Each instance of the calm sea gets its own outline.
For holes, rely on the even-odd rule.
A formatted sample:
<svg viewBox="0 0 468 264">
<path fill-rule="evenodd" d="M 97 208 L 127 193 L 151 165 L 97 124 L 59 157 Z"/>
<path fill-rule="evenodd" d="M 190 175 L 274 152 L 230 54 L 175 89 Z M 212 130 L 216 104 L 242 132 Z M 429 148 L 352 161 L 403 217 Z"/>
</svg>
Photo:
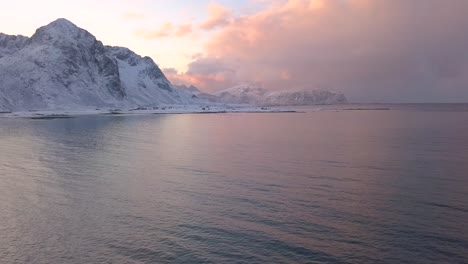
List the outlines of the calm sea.
<svg viewBox="0 0 468 264">
<path fill-rule="evenodd" d="M 0 263 L 468 263 L 468 105 L 352 105 L 333 107 L 312 107 L 306 113 L 252 114 L 97 116 L 49 120 L 13 119 L 0 118 Z"/>
</svg>

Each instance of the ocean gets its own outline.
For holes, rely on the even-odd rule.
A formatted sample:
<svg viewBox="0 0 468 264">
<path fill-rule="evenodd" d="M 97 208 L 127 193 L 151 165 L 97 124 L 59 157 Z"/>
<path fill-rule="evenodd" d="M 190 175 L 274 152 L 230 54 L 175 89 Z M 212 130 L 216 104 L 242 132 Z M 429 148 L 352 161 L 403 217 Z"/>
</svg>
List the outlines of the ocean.
<svg viewBox="0 0 468 264">
<path fill-rule="evenodd" d="M 300 107 L 301 113 L 232 113 L 218 114 L 100 115 L 61 119 L 0 118 L 0 263 L 449 263 L 468 263 L 468 105 L 365 105 Z"/>
</svg>

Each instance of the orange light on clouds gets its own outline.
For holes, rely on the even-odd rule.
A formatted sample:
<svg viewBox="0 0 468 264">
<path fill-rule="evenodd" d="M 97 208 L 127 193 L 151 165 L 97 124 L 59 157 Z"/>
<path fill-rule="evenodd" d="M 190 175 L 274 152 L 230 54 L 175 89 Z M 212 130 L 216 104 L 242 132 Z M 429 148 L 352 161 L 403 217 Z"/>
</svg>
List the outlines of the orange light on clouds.
<svg viewBox="0 0 468 264">
<path fill-rule="evenodd" d="M 309 4 L 309 8 L 313 10 L 319 10 L 325 8 L 326 4 L 326 1 L 324 0 L 311 0 Z"/>
</svg>

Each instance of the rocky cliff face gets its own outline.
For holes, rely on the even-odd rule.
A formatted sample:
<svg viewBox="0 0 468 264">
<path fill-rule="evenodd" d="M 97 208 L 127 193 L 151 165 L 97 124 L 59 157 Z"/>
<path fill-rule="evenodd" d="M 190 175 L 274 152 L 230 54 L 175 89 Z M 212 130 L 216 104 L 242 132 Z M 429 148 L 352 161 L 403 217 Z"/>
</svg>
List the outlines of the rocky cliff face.
<svg viewBox="0 0 468 264">
<path fill-rule="evenodd" d="M 181 92 L 174 88 L 151 58 L 138 55 L 126 48 L 105 46 L 87 31 L 78 27 L 66 19 L 59 19 L 46 26 L 39 28 L 31 38 L 16 36 L 0 35 L 0 109 L 13 111 L 26 110 L 69 109 L 85 109 L 105 107 L 122 107 L 147 106 L 161 104 L 185 104 L 193 102 L 191 95 Z"/>
<path fill-rule="evenodd" d="M 12 36 L 1 33 L 0 34 L 0 58 L 14 53 L 23 48 L 28 43 L 29 39 L 29 38 L 23 36 L 17 35 L 19 36 Z"/>
</svg>

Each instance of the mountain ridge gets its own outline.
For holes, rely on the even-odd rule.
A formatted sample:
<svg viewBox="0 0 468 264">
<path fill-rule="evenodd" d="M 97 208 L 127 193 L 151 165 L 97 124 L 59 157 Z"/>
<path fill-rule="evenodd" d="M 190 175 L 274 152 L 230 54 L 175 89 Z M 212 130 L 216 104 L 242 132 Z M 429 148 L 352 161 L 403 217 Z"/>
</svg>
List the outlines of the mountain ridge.
<svg viewBox="0 0 468 264">
<path fill-rule="evenodd" d="M 342 104 L 349 103 L 343 93 L 318 89 L 310 90 L 292 90 L 270 91 L 258 85 L 252 84 L 243 84 L 213 93 L 221 102 L 235 104 L 251 104 L 261 106 L 292 106 L 326 104 Z"/>
<path fill-rule="evenodd" d="M 251 84 L 243 84 L 211 94 L 203 92 L 194 86 L 174 85 L 169 81 L 156 63 L 149 57 L 139 55 L 128 48 L 105 45 L 89 32 L 81 28 L 63 17 L 37 29 L 31 37 L 9 35 L 0 33 L 0 111 L 63 110 L 81 110 L 150 107 L 160 105 L 219 104 L 246 104 L 258 106 L 324 104 L 347 103 L 346 97 L 341 93 L 320 90 L 300 91 L 270 91 L 260 86 Z"/>
<path fill-rule="evenodd" d="M 27 110 L 79 109 L 146 106 L 162 104 L 190 104 L 195 102 L 191 95 L 186 92 L 175 89 L 155 62 L 150 57 L 143 57 L 126 48 L 120 47 L 106 46 L 87 31 L 77 26 L 68 20 L 61 18 L 37 29 L 35 33 L 29 38 L 21 36 L 0 35 L 0 110 L 16 111 Z"/>
</svg>

